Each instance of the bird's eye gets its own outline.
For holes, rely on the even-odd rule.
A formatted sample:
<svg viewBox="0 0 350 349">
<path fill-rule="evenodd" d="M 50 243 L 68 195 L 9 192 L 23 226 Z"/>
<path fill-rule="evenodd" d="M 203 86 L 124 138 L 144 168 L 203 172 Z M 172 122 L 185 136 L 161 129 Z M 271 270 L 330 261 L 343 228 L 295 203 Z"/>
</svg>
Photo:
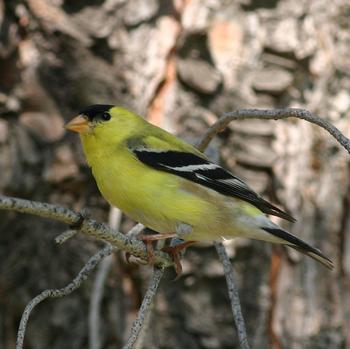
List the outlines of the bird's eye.
<svg viewBox="0 0 350 349">
<path fill-rule="evenodd" d="M 107 112 L 104 112 L 101 116 L 101 117 L 103 121 L 107 121 L 111 119 L 111 115 Z"/>
</svg>

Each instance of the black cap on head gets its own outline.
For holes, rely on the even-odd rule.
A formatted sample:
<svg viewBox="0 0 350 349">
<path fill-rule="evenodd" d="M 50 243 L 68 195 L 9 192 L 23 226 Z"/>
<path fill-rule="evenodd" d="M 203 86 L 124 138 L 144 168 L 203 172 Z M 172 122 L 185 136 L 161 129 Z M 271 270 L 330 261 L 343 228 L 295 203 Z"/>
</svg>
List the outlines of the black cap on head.
<svg viewBox="0 0 350 349">
<path fill-rule="evenodd" d="M 97 104 L 93 105 L 92 105 L 80 111 L 79 114 L 82 115 L 87 116 L 90 121 L 91 121 L 98 115 L 103 114 L 101 113 L 108 111 L 111 107 L 112 109 L 113 105 Z"/>
</svg>

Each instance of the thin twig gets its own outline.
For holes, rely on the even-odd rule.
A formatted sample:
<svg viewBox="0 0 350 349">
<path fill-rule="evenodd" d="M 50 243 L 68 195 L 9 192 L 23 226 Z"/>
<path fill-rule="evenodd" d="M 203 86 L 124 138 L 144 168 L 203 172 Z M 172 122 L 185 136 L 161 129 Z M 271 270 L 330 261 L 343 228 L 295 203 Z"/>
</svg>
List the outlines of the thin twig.
<svg viewBox="0 0 350 349">
<path fill-rule="evenodd" d="M 223 244 L 219 242 L 214 242 L 220 260 L 223 266 L 227 284 L 228 288 L 228 292 L 229 296 L 234 319 L 238 335 L 238 337 L 241 349 L 249 349 L 249 345 L 243 316 L 242 314 L 240 302 L 238 290 L 235 279 L 234 272 L 231 262 L 226 252 L 225 248 Z"/>
<path fill-rule="evenodd" d="M 32 201 L 0 195 L 0 209 L 4 209 L 31 214 L 64 222 L 69 225 L 73 225 L 81 221 L 81 215 L 69 209 L 59 206 L 51 204 Z M 85 217 L 79 230 L 84 233 L 100 240 L 104 240 L 119 249 L 127 252 L 148 262 L 148 255 L 144 244 L 140 241 L 131 238 L 117 231 L 112 229 L 105 224 L 96 221 Z M 174 264 L 168 254 L 160 251 L 155 251 L 155 265 L 162 267 L 167 267 Z"/>
<path fill-rule="evenodd" d="M 122 213 L 120 209 L 116 207 L 111 206 L 110 209 L 109 213 L 109 217 L 108 222 L 110 227 L 116 230 L 119 230 L 121 222 L 122 217 Z"/>
<path fill-rule="evenodd" d="M 49 289 L 44 291 L 30 301 L 27 305 L 22 315 L 17 336 L 16 349 L 22 349 L 23 345 L 26 328 L 29 317 L 34 308 L 40 303 L 47 298 L 53 298 L 62 297 L 67 295 L 71 293 L 78 288 L 79 288 L 82 282 L 86 280 L 88 276 L 100 261 L 105 257 L 112 253 L 113 247 L 109 244 L 101 250 L 92 257 L 88 261 L 83 268 L 71 283 L 69 283 L 66 287 L 59 289 Z"/>
<path fill-rule="evenodd" d="M 238 289 L 236 285 L 233 267 L 232 268 L 231 262 L 225 248 L 223 244 L 219 242 L 214 242 L 214 244 L 220 260 L 223 266 L 231 307 L 232 312 L 238 335 L 239 342 L 242 349 L 249 349 L 248 337 L 247 336 L 245 323 L 241 308 Z M 208 131 L 201 139 L 197 147 L 199 150 L 204 151 L 207 147 L 215 135 L 222 130 L 222 118 L 220 118 Z M 217 128 L 216 125 L 220 125 Z M 224 127 L 228 126 L 226 124 Z"/>
<path fill-rule="evenodd" d="M 326 120 L 322 119 L 306 110 L 294 108 L 287 108 L 283 109 L 272 110 L 248 109 L 243 109 L 230 112 L 223 114 L 207 131 L 198 143 L 197 148 L 203 152 L 214 137 L 221 131 L 226 128 L 231 121 L 248 119 L 279 120 L 291 117 L 302 119 L 319 126 L 323 128 L 333 136 L 338 142 L 342 146 L 350 153 L 350 140 L 345 136 L 334 126 Z M 216 250 L 223 265 L 234 319 L 237 329 L 240 344 L 242 349 L 249 349 L 244 319 L 242 315 L 238 291 L 235 282 L 234 271 L 224 246 L 220 243 L 215 243 Z"/>
<path fill-rule="evenodd" d="M 142 329 L 144 322 L 152 304 L 159 285 L 161 279 L 164 273 L 164 268 L 154 268 L 153 274 L 146 292 L 141 305 L 137 318 L 134 322 L 131 329 L 131 333 L 126 343 L 122 349 L 132 349 Z"/>
<path fill-rule="evenodd" d="M 202 138 L 198 145 L 198 149 L 202 151 L 207 147 L 212 138 L 216 136 L 221 131 L 226 128 L 231 121 L 238 120 L 252 119 L 277 120 L 286 119 L 292 117 L 302 119 L 319 126 L 329 132 L 350 154 L 350 140 L 346 137 L 334 126 L 326 120 L 319 117 L 304 109 L 292 108 L 285 108 L 283 109 L 276 109 L 272 110 L 264 109 L 242 109 L 225 113 L 210 127 Z"/>
<path fill-rule="evenodd" d="M 92 289 L 90 301 L 89 312 L 89 349 L 100 349 L 102 345 L 101 336 L 101 305 L 103 297 L 105 283 L 112 266 L 114 258 L 114 255 L 110 255 L 103 260 L 98 267 Z M 109 226 L 114 229 L 119 230 L 122 214 L 118 208 L 110 207 L 109 218 Z"/>
<path fill-rule="evenodd" d="M 101 312 L 101 304 L 103 297 L 104 286 L 108 275 L 111 269 L 113 262 L 113 255 L 110 255 L 103 260 L 100 264 L 97 271 L 95 280 L 92 289 L 89 311 L 89 349 L 100 349 L 102 344 L 100 336 L 101 330 L 100 316 Z"/>
<path fill-rule="evenodd" d="M 137 237 L 142 231 L 145 227 L 143 224 L 139 223 L 138 223 L 131 229 L 129 231 L 126 235 L 130 238 L 133 239 Z"/>
<path fill-rule="evenodd" d="M 67 230 L 62 233 L 55 238 L 55 242 L 58 244 L 62 244 L 66 242 L 69 239 L 75 236 L 78 232 L 79 231 L 72 229 L 68 229 L 70 230 Z"/>
</svg>

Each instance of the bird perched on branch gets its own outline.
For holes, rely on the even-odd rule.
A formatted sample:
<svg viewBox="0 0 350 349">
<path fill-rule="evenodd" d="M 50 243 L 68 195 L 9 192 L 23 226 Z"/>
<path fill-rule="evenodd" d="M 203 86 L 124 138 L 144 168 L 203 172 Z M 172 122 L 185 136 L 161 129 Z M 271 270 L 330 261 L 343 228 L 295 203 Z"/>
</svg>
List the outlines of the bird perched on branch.
<svg viewBox="0 0 350 349">
<path fill-rule="evenodd" d="M 174 247 L 167 250 L 177 257 L 177 252 L 195 241 L 210 241 L 243 237 L 287 245 L 311 257 L 329 268 L 333 268 L 333 263 L 319 250 L 284 230 L 270 220 L 265 214 L 277 216 L 292 222 L 296 220 L 292 216 L 262 198 L 240 179 L 218 165 L 209 161 L 204 154 L 191 145 L 160 128 L 150 124 L 141 117 L 125 108 L 111 105 L 92 105 L 80 112 L 78 116 L 66 124 L 65 128 L 79 133 L 88 164 L 91 168 L 100 191 L 109 203 L 117 207 L 134 220 L 159 233 L 149 236 L 142 236 L 145 242 L 176 236 L 186 241 L 181 247 Z M 178 273 L 181 268 L 179 261 L 175 257 Z"/>
</svg>

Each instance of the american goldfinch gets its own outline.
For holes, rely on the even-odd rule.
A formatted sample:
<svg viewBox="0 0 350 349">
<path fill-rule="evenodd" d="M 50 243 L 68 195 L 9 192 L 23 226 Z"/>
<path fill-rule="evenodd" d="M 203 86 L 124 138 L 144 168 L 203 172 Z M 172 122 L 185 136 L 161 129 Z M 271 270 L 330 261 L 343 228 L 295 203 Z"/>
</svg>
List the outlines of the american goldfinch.
<svg viewBox="0 0 350 349">
<path fill-rule="evenodd" d="M 209 161 L 204 154 L 189 144 L 162 129 L 150 124 L 141 117 L 123 107 L 99 104 L 87 107 L 65 126 L 67 130 L 79 132 L 86 158 L 101 193 L 109 203 L 117 207 L 134 220 L 159 233 L 160 238 L 176 236 L 190 243 L 194 241 L 210 241 L 243 237 L 287 245 L 313 258 L 329 268 L 333 268 L 333 263 L 322 252 L 276 225 L 265 214 L 274 215 L 293 222 L 294 218 L 262 198 L 240 179 L 218 165 Z"/>
</svg>

